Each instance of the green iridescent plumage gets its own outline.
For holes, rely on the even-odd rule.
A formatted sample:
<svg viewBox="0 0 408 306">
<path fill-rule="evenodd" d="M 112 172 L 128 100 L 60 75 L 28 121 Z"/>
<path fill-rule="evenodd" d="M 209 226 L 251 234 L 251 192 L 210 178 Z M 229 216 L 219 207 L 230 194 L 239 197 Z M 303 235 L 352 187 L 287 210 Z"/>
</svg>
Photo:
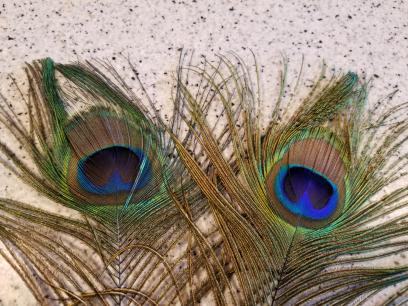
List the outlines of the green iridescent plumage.
<svg viewBox="0 0 408 306">
<path fill-rule="evenodd" d="M 173 113 L 169 122 L 161 118 L 150 100 L 145 107 L 108 63 L 61 65 L 47 59 L 28 65 L 29 97 L 26 104 L 29 122 L 28 127 L 15 117 L 9 102 L 1 106 L 0 120 L 31 157 L 34 167 L 29 166 L 6 144 L 0 141 L 2 164 L 23 181 L 53 201 L 77 212 L 77 216 L 67 216 L 38 209 L 31 205 L 0 198 L 0 253 L 20 275 L 41 304 L 132 305 L 195 305 L 201 303 L 220 305 L 330 305 L 359 304 L 362 299 L 369 301 L 388 288 L 384 303 L 396 302 L 407 294 L 408 267 L 378 263 L 394 254 L 405 255 L 408 240 L 407 186 L 404 180 L 408 163 L 404 145 L 407 139 L 406 104 L 398 105 L 379 115 L 366 110 L 368 85 L 352 73 L 325 78 L 323 72 L 307 95 L 297 104 L 284 97 L 286 74 L 282 75 L 280 93 L 275 103 L 262 102 L 257 70 L 253 73 L 237 56 L 221 57 L 215 62 L 204 60 L 202 66 L 180 66 L 176 76 Z M 265 111 L 265 105 L 273 105 L 268 115 Z"/>
</svg>

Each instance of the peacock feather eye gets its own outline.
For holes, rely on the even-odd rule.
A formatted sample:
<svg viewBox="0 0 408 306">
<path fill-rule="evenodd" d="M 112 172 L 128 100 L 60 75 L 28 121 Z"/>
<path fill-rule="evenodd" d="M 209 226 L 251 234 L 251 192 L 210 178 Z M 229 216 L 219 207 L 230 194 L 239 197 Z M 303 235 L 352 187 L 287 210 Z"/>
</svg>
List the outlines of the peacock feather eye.
<svg viewBox="0 0 408 306">
<path fill-rule="evenodd" d="M 31 68 L 30 72 L 33 78 L 32 90 L 36 100 L 48 112 L 46 124 L 52 133 L 44 141 L 45 149 L 50 151 L 49 155 L 38 163 L 44 174 L 53 185 L 58 198 L 67 205 L 88 213 L 97 213 L 111 219 L 116 206 L 137 206 L 143 202 L 146 210 L 154 204 L 152 200 L 161 193 L 163 182 L 163 164 L 164 156 L 161 133 L 158 128 L 141 109 L 136 98 L 131 98 L 118 86 L 113 83 L 94 67 L 56 64 L 50 59 L 45 59 Z"/>
<path fill-rule="evenodd" d="M 101 149 L 81 159 L 78 165 L 78 173 L 77 178 L 81 187 L 89 192 L 97 194 L 106 195 L 121 192 L 130 192 L 134 185 L 136 190 L 144 187 L 149 179 L 149 166 L 145 167 L 144 172 L 139 175 L 141 161 L 146 158 L 140 149 L 123 147 L 124 146 L 113 145 L 113 146 Z"/>
<path fill-rule="evenodd" d="M 319 131 L 304 139 L 298 139 L 283 148 L 278 155 L 277 161 L 271 168 L 266 181 L 267 188 L 272 208 L 285 220 L 293 225 L 298 225 L 309 228 L 321 228 L 333 222 L 342 212 L 345 202 L 345 158 L 339 150 L 340 144 L 336 139 L 325 137 L 318 138 Z"/>
<path fill-rule="evenodd" d="M 313 220 L 320 220 L 329 217 L 335 210 L 338 198 L 338 194 L 336 186 L 327 178 L 313 170 L 300 165 L 289 165 L 286 167 L 281 167 L 276 180 L 275 190 L 279 199 L 291 212 Z"/>
<path fill-rule="evenodd" d="M 153 144 L 153 140 L 146 136 L 140 128 L 134 124 L 107 112 L 93 111 L 79 119 L 75 120 L 65 129 L 69 145 L 71 149 L 68 165 L 68 183 L 70 191 L 76 196 L 86 202 L 97 205 L 118 205 L 129 199 L 139 201 L 148 199 L 152 193 L 159 190 L 161 182 L 158 175 L 153 175 L 159 168 L 159 160 L 153 157 L 157 152 Z"/>
</svg>

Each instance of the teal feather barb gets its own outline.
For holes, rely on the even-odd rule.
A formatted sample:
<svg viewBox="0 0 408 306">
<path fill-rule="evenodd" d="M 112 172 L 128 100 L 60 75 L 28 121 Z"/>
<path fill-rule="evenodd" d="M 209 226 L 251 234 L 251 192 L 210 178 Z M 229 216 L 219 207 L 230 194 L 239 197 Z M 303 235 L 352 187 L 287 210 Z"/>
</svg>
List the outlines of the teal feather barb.
<svg viewBox="0 0 408 306">
<path fill-rule="evenodd" d="M 370 109 L 366 105 L 369 85 L 353 73 L 326 75 L 323 71 L 305 96 L 297 101 L 289 98 L 285 63 L 282 70 L 280 91 L 274 102 L 263 101 L 257 64 L 251 69 L 236 55 L 220 56 L 214 62 L 203 58 L 199 67 L 187 62 L 183 53 L 174 80 L 173 111 L 168 120 L 159 113 L 140 82 L 145 101 L 137 97 L 111 65 L 106 63 L 58 64 L 47 58 L 27 65 L 28 94 L 21 96 L 27 110 L 28 124 L 22 123 L 4 97 L 0 110 L 0 123 L 31 158 L 28 163 L 6 143 L 0 140 L 1 164 L 23 182 L 55 203 L 77 213 L 70 217 L 6 198 L 0 198 L 0 254 L 20 276 L 41 305 L 263 305 L 358 305 L 374 303 L 402 305 L 408 301 L 408 266 L 395 263 L 395 258 L 406 256 L 408 243 L 408 201 L 406 140 L 408 136 L 407 103 L 386 108 L 381 102 Z"/>
</svg>

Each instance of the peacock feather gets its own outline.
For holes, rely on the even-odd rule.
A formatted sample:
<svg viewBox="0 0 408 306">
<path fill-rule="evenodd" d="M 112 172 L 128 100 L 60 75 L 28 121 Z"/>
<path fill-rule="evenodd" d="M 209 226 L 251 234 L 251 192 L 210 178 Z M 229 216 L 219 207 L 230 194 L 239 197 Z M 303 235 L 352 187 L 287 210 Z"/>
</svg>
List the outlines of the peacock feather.
<svg viewBox="0 0 408 306">
<path fill-rule="evenodd" d="M 56 202 L 80 213 L 80 218 L 69 218 L 37 209 L 29 205 L 1 199 L 2 218 L 0 228 L 4 248 L 2 254 L 24 279 L 40 304 L 125 304 L 149 302 L 155 304 L 180 298 L 180 291 L 186 280 L 177 276 L 178 266 L 182 264 L 175 254 L 171 265 L 165 258 L 180 240 L 188 224 L 181 216 L 181 211 L 174 202 L 190 202 L 188 210 L 199 214 L 200 193 L 190 180 L 185 168 L 171 155 L 174 150 L 159 121 L 149 117 L 149 112 L 140 105 L 140 101 L 130 96 L 120 78 L 115 84 L 93 65 L 57 65 L 49 58 L 27 66 L 27 75 L 30 86 L 27 107 L 29 114 L 29 124 L 28 128 L 12 117 L 14 111 L 3 104 L 1 120 L 31 156 L 35 167 L 33 171 L 5 145 L 1 144 L 2 151 L 9 161 L 4 161 L 4 165 L 22 180 Z M 112 71 L 112 78 L 117 77 Z"/>
<path fill-rule="evenodd" d="M 357 305 L 373 302 L 400 305 L 408 302 L 408 266 L 388 263 L 398 256 L 406 256 L 408 241 L 408 190 L 406 180 L 408 162 L 405 144 L 408 136 L 407 103 L 390 107 L 378 102 L 372 110 L 366 106 L 369 84 L 352 72 L 327 74 L 324 69 L 305 96 L 287 94 L 287 66 L 285 61 L 276 101 L 263 101 L 257 63 L 253 71 L 236 55 L 211 61 L 203 57 L 200 65 L 192 65 L 183 53 L 174 79 L 173 112 L 166 122 L 140 84 L 145 101 L 137 97 L 114 68 L 105 62 L 63 65 L 46 59 L 27 65 L 28 95 L 22 94 L 28 116 L 28 124 L 23 124 L 5 99 L 0 110 L 0 122 L 30 156 L 32 164 L 27 163 L 7 144 L 0 142 L 1 163 L 22 181 L 72 214 L 64 215 L 8 199 L 0 199 L 0 254 L 16 270 L 41 305 Z M 296 81 L 294 93 L 301 82 L 300 76 Z"/>
</svg>

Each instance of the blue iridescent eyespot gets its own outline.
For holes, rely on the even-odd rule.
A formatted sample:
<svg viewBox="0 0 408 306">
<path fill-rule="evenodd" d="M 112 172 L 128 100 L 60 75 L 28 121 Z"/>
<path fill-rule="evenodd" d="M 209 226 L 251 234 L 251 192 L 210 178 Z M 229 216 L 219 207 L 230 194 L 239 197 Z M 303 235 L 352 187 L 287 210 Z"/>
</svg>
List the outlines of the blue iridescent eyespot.
<svg viewBox="0 0 408 306">
<path fill-rule="evenodd" d="M 285 208 L 294 214 L 312 220 L 323 220 L 331 216 L 336 210 L 339 197 L 338 190 L 335 184 L 328 178 L 322 174 L 312 169 L 301 165 L 292 164 L 281 167 L 277 175 L 275 182 L 275 189 L 276 195 Z"/>
<path fill-rule="evenodd" d="M 135 148 L 124 146 L 116 145 L 101 149 L 81 159 L 78 164 L 77 180 L 83 189 L 91 193 L 101 195 L 108 195 L 122 192 L 126 192 L 143 188 L 149 181 L 151 177 L 151 168 L 149 160 L 142 150 Z"/>
</svg>

